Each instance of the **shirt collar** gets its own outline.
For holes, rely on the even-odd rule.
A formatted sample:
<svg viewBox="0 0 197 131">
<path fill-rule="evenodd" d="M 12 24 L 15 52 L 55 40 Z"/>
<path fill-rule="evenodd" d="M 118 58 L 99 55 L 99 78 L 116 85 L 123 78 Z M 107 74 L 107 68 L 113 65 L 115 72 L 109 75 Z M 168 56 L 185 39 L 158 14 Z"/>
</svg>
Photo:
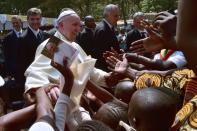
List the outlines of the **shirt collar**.
<svg viewBox="0 0 197 131">
<path fill-rule="evenodd" d="M 22 33 L 22 28 L 20 31 L 16 31 L 14 28 L 14 31 L 17 35 L 19 32 Z"/>
<path fill-rule="evenodd" d="M 33 32 L 36 37 L 37 37 L 37 33 L 38 34 L 40 30 L 38 29 L 37 31 L 33 29 L 28 25 L 28 26 L 32 32 Z"/>
<path fill-rule="evenodd" d="M 19 37 L 19 33 L 23 34 L 22 33 L 22 28 L 20 31 L 16 31 L 14 28 L 14 31 L 17 36 L 18 37 Z"/>
<path fill-rule="evenodd" d="M 114 27 L 105 19 L 104 20 L 110 28 L 111 29 Z"/>
<path fill-rule="evenodd" d="M 141 30 L 139 29 L 137 30 L 140 32 L 147 32 L 146 29 Z"/>
<path fill-rule="evenodd" d="M 59 38 L 65 42 L 71 45 L 73 42 L 72 42 L 68 40 L 57 30 L 54 36 L 57 36 L 55 37 Z"/>
</svg>

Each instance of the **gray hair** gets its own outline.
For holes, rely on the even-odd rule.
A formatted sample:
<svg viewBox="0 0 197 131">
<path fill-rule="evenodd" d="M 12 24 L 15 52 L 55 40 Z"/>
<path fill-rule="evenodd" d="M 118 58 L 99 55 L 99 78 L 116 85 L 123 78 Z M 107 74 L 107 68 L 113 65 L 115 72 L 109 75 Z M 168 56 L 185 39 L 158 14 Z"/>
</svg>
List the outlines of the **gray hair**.
<svg viewBox="0 0 197 131">
<path fill-rule="evenodd" d="M 16 19 L 20 21 L 21 22 L 22 22 L 21 18 L 17 15 L 13 15 L 11 19 L 12 21 L 12 19 Z"/>
<path fill-rule="evenodd" d="M 140 17 L 144 17 L 144 13 L 142 12 L 137 12 L 133 15 L 133 19 L 138 19 Z"/>
<path fill-rule="evenodd" d="M 41 9 L 37 8 L 30 8 L 27 12 L 27 19 L 29 16 L 36 15 L 40 15 L 40 17 L 42 13 Z"/>
<path fill-rule="evenodd" d="M 106 17 L 113 11 L 116 9 L 118 9 L 118 6 L 113 4 L 111 4 L 107 5 L 104 9 L 103 16 Z"/>
</svg>

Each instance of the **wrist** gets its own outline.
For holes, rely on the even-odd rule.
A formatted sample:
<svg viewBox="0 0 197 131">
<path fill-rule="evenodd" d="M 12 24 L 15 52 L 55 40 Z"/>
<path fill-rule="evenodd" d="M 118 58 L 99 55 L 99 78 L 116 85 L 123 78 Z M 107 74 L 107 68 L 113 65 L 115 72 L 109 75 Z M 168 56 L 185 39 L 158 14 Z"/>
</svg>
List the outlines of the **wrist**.
<svg viewBox="0 0 197 131">
<path fill-rule="evenodd" d="M 63 90 L 62 91 L 63 94 L 68 96 L 69 98 L 71 93 L 72 87 L 70 86 L 64 86 Z"/>
<path fill-rule="evenodd" d="M 131 68 L 127 68 L 125 75 L 126 73 L 126 77 L 127 77 L 134 80 L 137 76 L 138 72 L 138 71 Z"/>
</svg>

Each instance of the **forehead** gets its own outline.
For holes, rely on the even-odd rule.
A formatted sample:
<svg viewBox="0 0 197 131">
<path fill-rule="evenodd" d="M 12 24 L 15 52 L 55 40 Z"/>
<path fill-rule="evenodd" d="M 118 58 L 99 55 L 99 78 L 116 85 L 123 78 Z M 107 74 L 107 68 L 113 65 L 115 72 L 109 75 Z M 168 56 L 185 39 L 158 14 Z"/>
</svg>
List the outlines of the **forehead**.
<svg viewBox="0 0 197 131">
<path fill-rule="evenodd" d="M 119 14 L 120 12 L 118 7 L 114 7 L 110 12 L 110 14 Z"/>
<path fill-rule="evenodd" d="M 41 18 L 41 15 L 37 14 L 33 15 L 29 15 L 28 18 L 28 19 L 31 18 L 31 19 L 34 18 Z"/>
<path fill-rule="evenodd" d="M 14 22 L 20 22 L 20 19 L 16 18 L 12 18 L 11 21 Z"/>
<path fill-rule="evenodd" d="M 71 14 L 73 15 L 67 16 L 65 17 L 63 21 L 66 23 L 76 23 L 76 22 L 80 24 L 80 17 L 76 14 Z"/>
<path fill-rule="evenodd" d="M 134 21 L 140 21 L 144 19 L 144 16 L 138 16 L 134 18 Z"/>
</svg>

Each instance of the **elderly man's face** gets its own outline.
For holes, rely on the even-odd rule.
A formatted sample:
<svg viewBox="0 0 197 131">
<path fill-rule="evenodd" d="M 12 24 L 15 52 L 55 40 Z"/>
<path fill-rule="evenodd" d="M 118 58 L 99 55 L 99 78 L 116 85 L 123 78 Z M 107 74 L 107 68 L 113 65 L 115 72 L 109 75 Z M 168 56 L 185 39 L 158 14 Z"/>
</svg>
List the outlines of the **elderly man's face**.
<svg viewBox="0 0 197 131">
<path fill-rule="evenodd" d="M 142 29 L 144 27 L 141 25 L 141 21 L 144 21 L 144 16 L 140 16 L 137 18 L 135 18 L 133 22 L 135 23 L 133 23 L 136 28 Z"/>
<path fill-rule="evenodd" d="M 61 25 L 63 35 L 70 41 L 75 41 L 77 35 L 80 31 L 80 27 L 81 23 L 80 25 L 80 20 L 79 16 L 75 14 L 76 15 L 67 16 L 67 18 L 65 18 L 62 22 L 62 27 Z"/>
<path fill-rule="evenodd" d="M 30 27 L 35 30 L 38 30 L 41 24 L 41 15 L 33 15 L 29 16 L 27 20 Z"/>
<path fill-rule="evenodd" d="M 120 13 L 119 8 L 115 8 L 114 10 L 109 13 L 108 18 L 109 23 L 114 26 L 116 25 L 118 20 L 119 20 Z"/>
<path fill-rule="evenodd" d="M 22 26 L 22 24 L 20 20 L 21 19 L 14 18 L 13 17 L 11 21 L 13 26 L 13 27 L 16 31 L 20 31 Z"/>
</svg>

